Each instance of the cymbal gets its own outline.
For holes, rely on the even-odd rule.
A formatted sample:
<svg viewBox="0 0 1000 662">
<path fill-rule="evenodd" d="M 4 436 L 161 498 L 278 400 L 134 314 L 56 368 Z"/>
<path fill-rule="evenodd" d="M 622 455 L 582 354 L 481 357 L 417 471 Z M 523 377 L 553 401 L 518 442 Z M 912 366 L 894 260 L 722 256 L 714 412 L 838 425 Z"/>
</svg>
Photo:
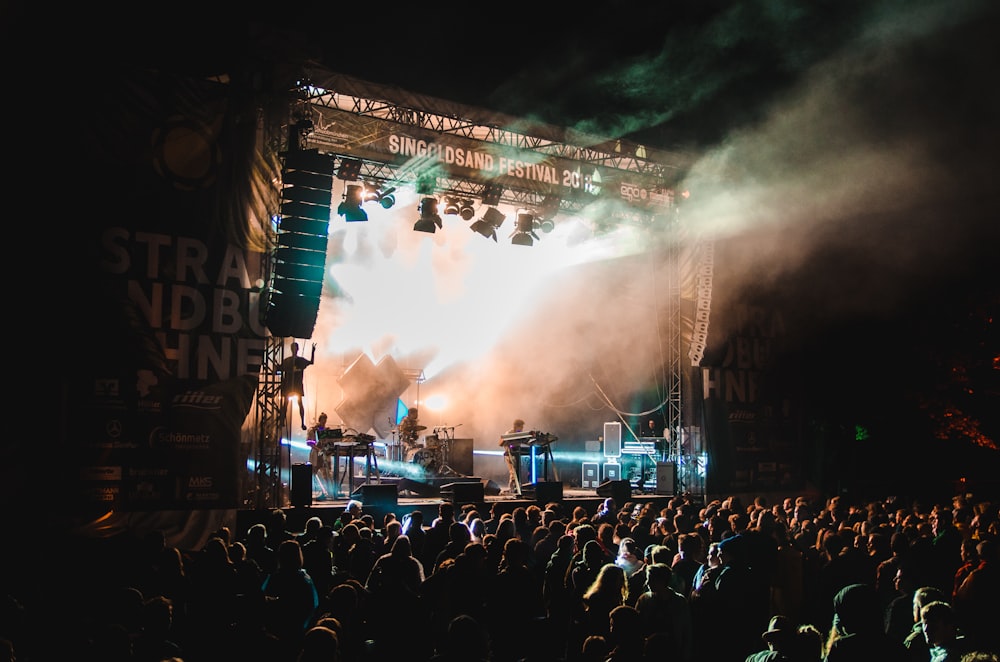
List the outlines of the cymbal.
<svg viewBox="0 0 1000 662">
<path fill-rule="evenodd" d="M 427 428 L 427 426 L 422 425 L 418 425 L 413 427 L 413 430 L 419 431 L 428 429 Z"/>
</svg>

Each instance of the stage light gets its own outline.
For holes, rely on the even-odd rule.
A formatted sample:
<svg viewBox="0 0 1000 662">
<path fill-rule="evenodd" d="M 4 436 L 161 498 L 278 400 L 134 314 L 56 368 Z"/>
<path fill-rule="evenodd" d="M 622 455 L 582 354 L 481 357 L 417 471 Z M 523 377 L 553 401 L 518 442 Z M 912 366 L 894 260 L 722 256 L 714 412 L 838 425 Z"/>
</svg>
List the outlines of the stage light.
<svg viewBox="0 0 1000 662">
<path fill-rule="evenodd" d="M 472 202 L 466 199 L 457 198 L 452 196 L 445 197 L 444 215 L 458 215 L 464 220 L 469 221 L 474 217 L 475 213 Z"/>
<path fill-rule="evenodd" d="M 481 195 L 483 204 L 489 206 L 494 207 L 499 204 L 504 190 L 502 186 L 495 184 L 486 184 Z"/>
<path fill-rule="evenodd" d="M 466 221 L 470 221 L 474 216 L 475 212 L 471 201 L 467 200 L 462 200 L 459 204 L 459 210 L 458 212 L 461 218 Z"/>
<path fill-rule="evenodd" d="M 545 233 L 550 233 L 554 228 L 554 218 L 559 212 L 560 198 L 557 196 L 548 195 L 536 212 L 538 222 L 534 225 Z"/>
<path fill-rule="evenodd" d="M 395 189 L 394 187 L 386 191 L 383 191 L 379 198 L 379 204 L 385 209 L 390 209 L 395 203 L 395 199 L 393 193 Z"/>
<path fill-rule="evenodd" d="M 368 221 L 367 213 L 361 207 L 363 200 L 363 190 L 361 186 L 357 185 L 347 185 L 344 195 L 344 199 L 338 207 L 338 214 L 344 217 L 346 222 Z"/>
<path fill-rule="evenodd" d="M 390 209 L 395 203 L 395 198 L 393 194 L 396 189 L 393 187 L 383 188 L 373 183 L 365 185 L 364 201 L 367 202 L 373 201 L 377 202 L 385 209 Z"/>
<path fill-rule="evenodd" d="M 522 211 L 517 214 L 516 228 L 514 233 L 510 236 L 512 245 L 532 246 L 534 241 L 539 239 L 537 235 L 534 231 L 536 224 L 533 214 Z"/>
<path fill-rule="evenodd" d="M 496 242 L 497 240 L 496 231 L 504 222 L 506 217 L 494 207 L 488 207 L 482 218 L 471 224 L 470 229 L 478 233 L 487 238 L 491 238 Z"/>
<path fill-rule="evenodd" d="M 420 217 L 413 227 L 414 231 L 430 233 L 434 233 L 437 228 L 443 227 L 442 221 L 438 211 L 438 200 L 434 197 L 423 197 L 419 205 Z"/>
<path fill-rule="evenodd" d="M 355 181 L 359 179 L 362 162 L 356 159 L 343 159 L 337 172 L 337 177 L 342 180 L 349 181 Z"/>
</svg>

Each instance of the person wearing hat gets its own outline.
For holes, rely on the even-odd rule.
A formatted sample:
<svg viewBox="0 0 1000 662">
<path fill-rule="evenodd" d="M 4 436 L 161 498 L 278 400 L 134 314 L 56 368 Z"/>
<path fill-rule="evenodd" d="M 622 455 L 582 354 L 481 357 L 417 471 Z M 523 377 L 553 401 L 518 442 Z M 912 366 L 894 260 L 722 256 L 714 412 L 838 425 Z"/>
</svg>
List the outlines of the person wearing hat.
<svg viewBox="0 0 1000 662">
<path fill-rule="evenodd" d="M 762 633 L 761 637 L 768 648 L 752 654 L 746 658 L 746 662 L 774 662 L 791 660 L 795 659 L 792 652 L 796 634 L 796 630 L 790 619 L 783 615 L 775 615 L 770 620 L 767 630 Z"/>
</svg>

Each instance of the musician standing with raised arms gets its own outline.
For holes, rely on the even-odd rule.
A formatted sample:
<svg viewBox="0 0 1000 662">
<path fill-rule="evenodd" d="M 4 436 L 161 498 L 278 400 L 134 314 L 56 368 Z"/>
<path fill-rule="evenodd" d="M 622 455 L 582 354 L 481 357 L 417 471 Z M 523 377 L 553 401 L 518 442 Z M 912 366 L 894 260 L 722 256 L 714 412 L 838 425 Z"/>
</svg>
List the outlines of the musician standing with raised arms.
<svg viewBox="0 0 1000 662">
<path fill-rule="evenodd" d="M 512 444 L 507 443 L 502 435 L 498 445 L 504 448 L 504 457 L 508 470 L 508 487 L 511 494 L 520 496 L 520 482 L 519 478 L 520 462 L 520 456 L 518 452 L 512 449 Z M 504 434 L 514 434 L 524 432 L 525 421 L 521 419 L 514 419 L 512 428 Z"/>
</svg>

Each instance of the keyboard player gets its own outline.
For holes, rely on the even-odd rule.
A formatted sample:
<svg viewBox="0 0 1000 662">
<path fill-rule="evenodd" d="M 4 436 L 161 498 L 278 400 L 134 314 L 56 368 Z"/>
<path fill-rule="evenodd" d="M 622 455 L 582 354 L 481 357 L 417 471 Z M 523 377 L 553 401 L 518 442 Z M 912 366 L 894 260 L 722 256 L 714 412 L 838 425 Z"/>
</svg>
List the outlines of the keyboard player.
<svg viewBox="0 0 1000 662">
<path fill-rule="evenodd" d="M 521 441 L 510 441 L 508 436 L 523 433 L 525 424 L 525 421 L 521 419 L 514 419 L 512 428 L 502 435 L 499 441 L 499 446 L 504 447 L 504 457 L 508 471 L 508 489 L 511 494 L 520 496 L 521 492 L 520 480 L 519 476 L 520 472 L 520 449 Z"/>
</svg>

